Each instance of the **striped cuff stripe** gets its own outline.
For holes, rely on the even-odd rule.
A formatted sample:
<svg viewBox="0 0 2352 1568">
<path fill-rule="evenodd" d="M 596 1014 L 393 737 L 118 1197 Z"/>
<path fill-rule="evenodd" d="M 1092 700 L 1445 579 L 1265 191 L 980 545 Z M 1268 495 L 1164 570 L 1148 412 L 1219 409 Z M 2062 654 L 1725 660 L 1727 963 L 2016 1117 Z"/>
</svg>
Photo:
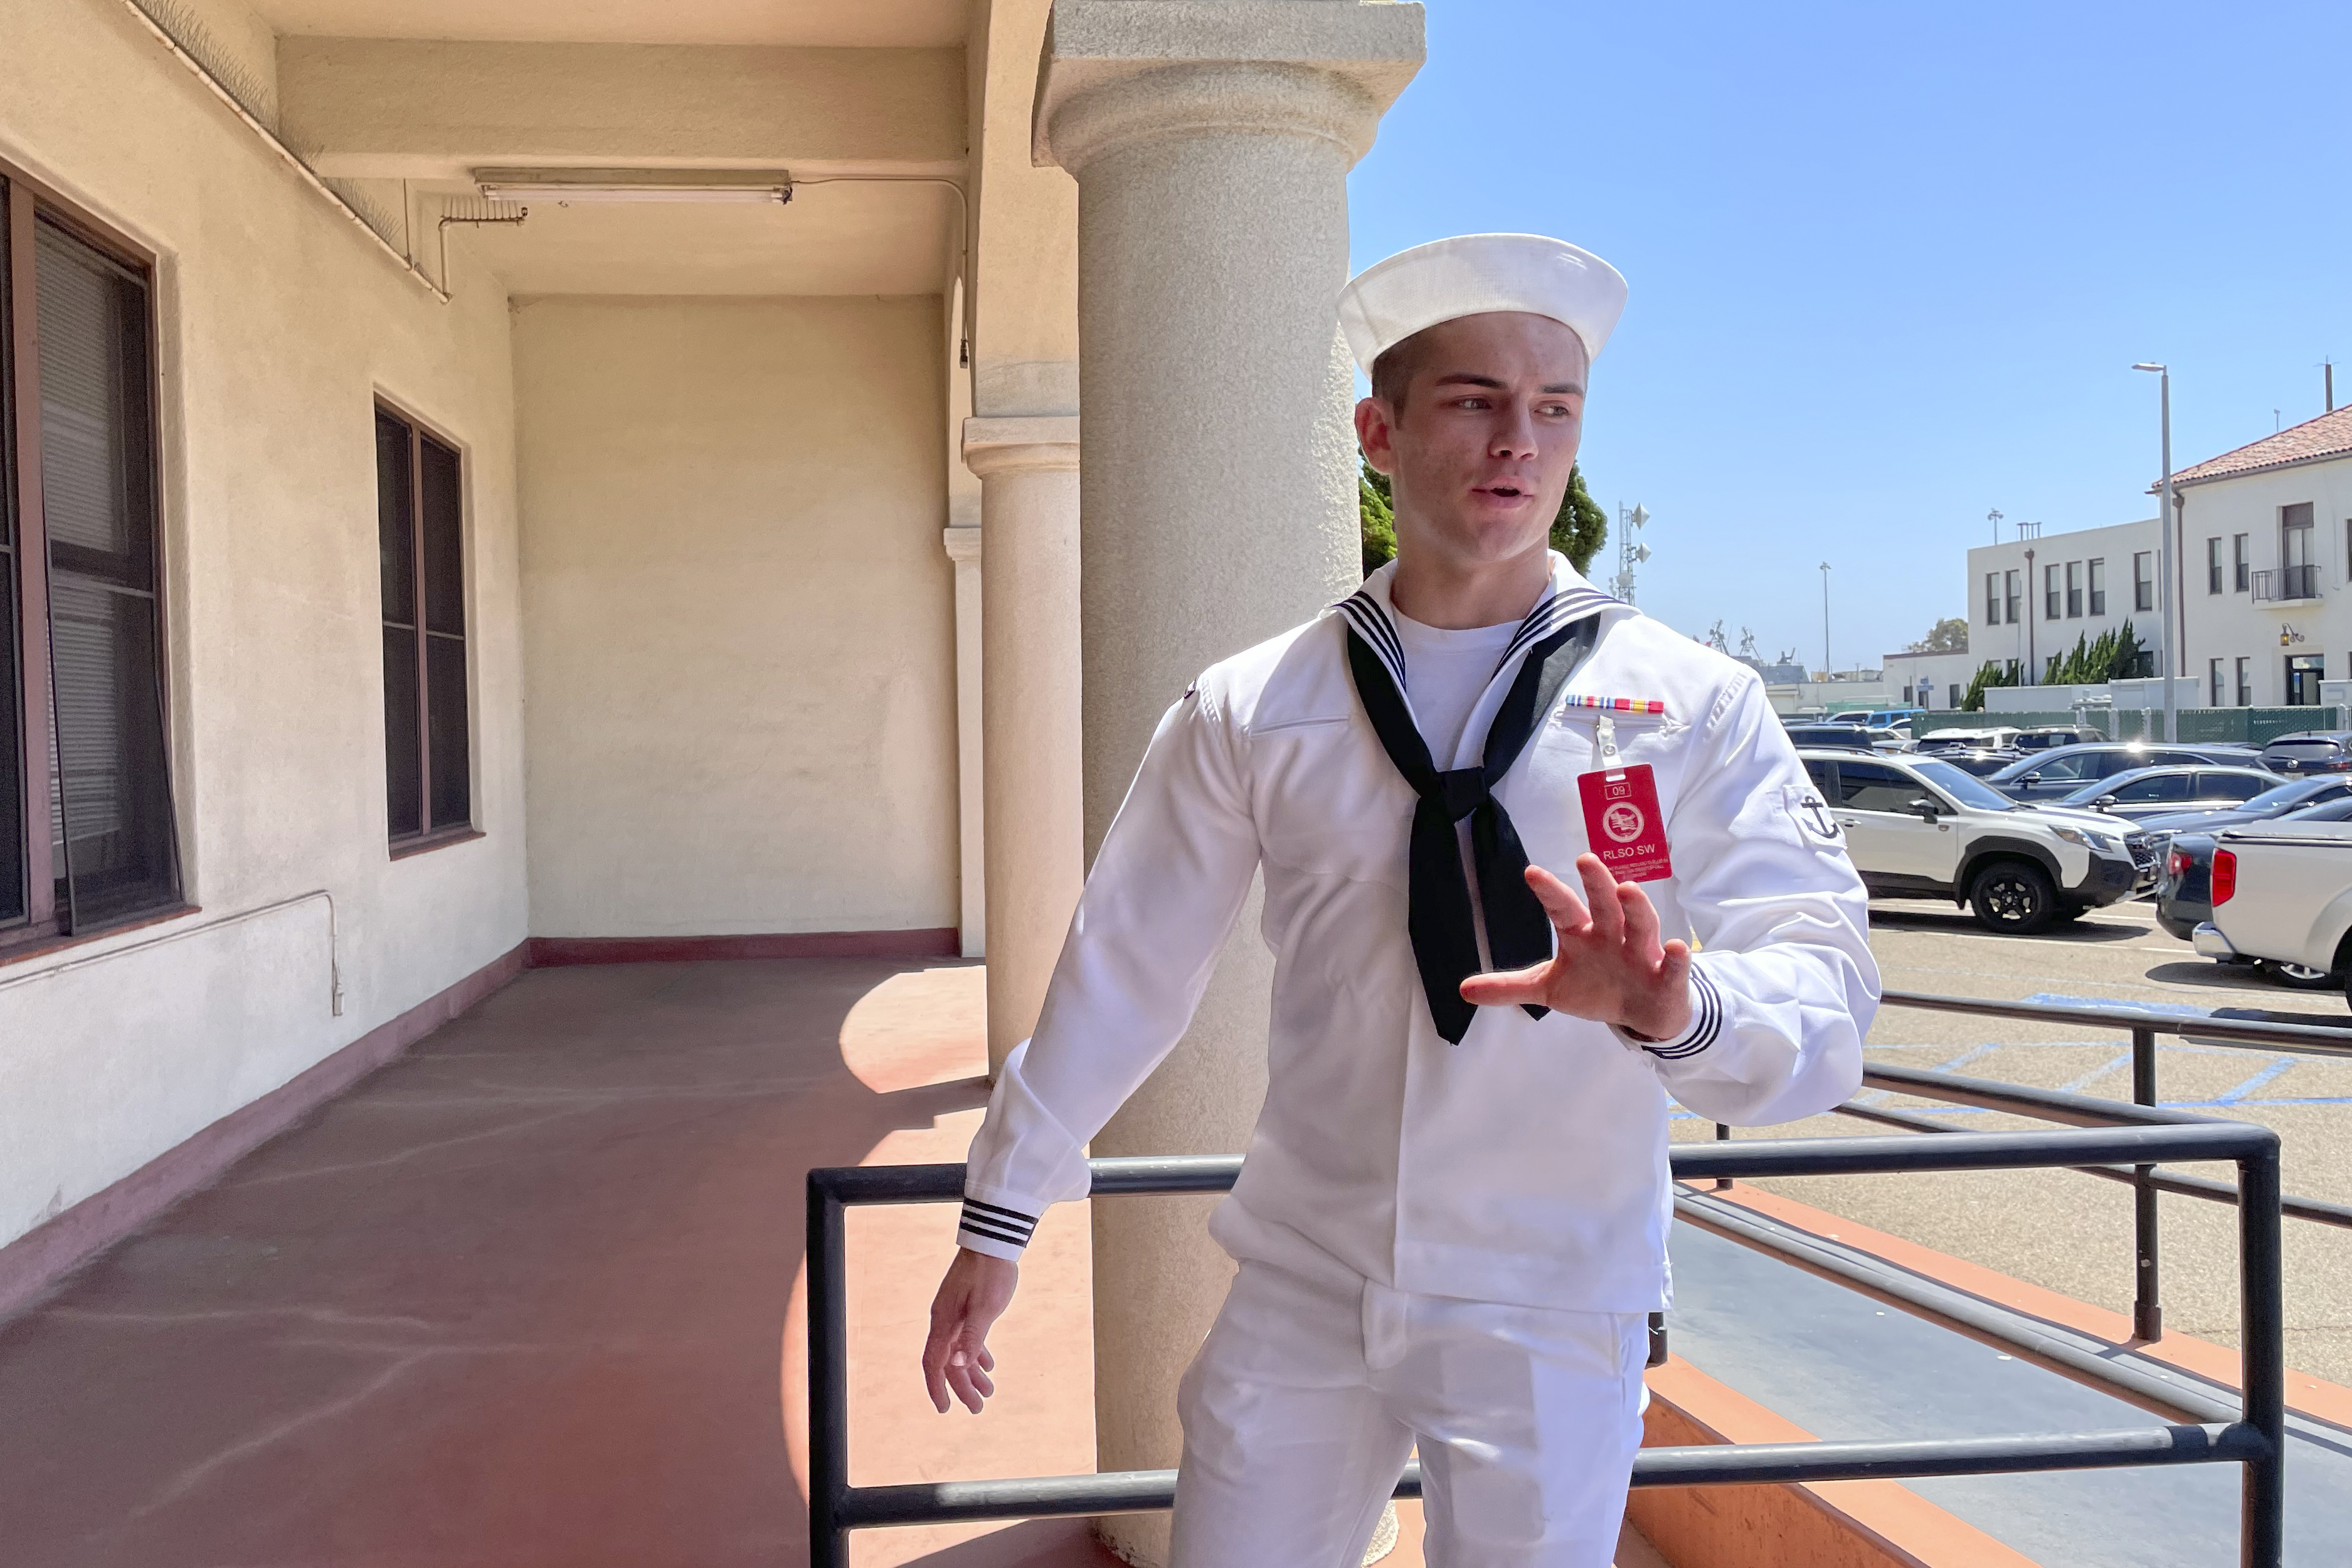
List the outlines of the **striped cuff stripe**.
<svg viewBox="0 0 2352 1568">
<path fill-rule="evenodd" d="M 1691 973 L 1696 995 L 1696 1013 L 1692 1028 L 1684 1039 L 1664 1046 L 1643 1047 L 1660 1059 L 1680 1059 L 1701 1053 L 1711 1046 L 1719 1035 L 1723 1015 L 1723 1005 L 1719 993 L 1703 969 L 1694 966 Z"/>
<path fill-rule="evenodd" d="M 980 1199 L 964 1199 L 964 1213 L 979 1212 L 1006 1220 L 1023 1229 L 1034 1229 L 1037 1226 L 1037 1216 L 1030 1213 L 1022 1213 L 1016 1208 L 1003 1208 L 995 1204 L 985 1204 Z"/>
<path fill-rule="evenodd" d="M 960 1223 L 961 1230 L 976 1236 L 1024 1247 L 1032 1239 L 1036 1222 L 1034 1218 L 1006 1208 L 966 1198 Z"/>
</svg>

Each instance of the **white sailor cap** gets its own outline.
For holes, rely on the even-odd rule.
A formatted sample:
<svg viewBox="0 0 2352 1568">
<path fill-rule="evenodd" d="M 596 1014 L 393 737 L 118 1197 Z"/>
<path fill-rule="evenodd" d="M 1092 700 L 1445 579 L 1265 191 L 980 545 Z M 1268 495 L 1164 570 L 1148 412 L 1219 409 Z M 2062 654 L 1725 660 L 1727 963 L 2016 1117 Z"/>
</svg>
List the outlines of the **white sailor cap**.
<svg viewBox="0 0 2352 1568">
<path fill-rule="evenodd" d="M 1348 283 L 1339 300 L 1339 317 L 1354 359 L 1368 376 L 1378 355 L 1409 336 L 1441 322 L 1469 315 L 1502 311 L 1528 312 L 1555 319 L 1577 332 L 1591 361 L 1598 356 L 1624 308 L 1628 290 L 1624 278 L 1601 258 L 1559 239 L 1532 235 L 1486 234 L 1445 238 L 1409 248 L 1371 266 Z"/>
</svg>

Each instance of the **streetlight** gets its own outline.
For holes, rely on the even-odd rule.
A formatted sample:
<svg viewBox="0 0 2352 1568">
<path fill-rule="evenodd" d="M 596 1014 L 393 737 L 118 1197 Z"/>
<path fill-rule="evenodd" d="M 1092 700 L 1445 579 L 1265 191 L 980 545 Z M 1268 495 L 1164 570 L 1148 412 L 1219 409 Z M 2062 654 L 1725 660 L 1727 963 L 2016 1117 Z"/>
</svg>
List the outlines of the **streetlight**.
<svg viewBox="0 0 2352 1568">
<path fill-rule="evenodd" d="M 2161 600 L 2159 637 L 2159 671 L 2163 686 L 2164 739 L 2168 742 L 2178 742 L 2172 626 L 2174 614 L 2173 571 L 2174 497 L 2169 442 L 2168 367 L 2161 363 L 2139 363 L 2130 367 L 2137 371 L 2159 374 L 2162 472 L 2161 490 L 2159 586 Z"/>
<path fill-rule="evenodd" d="M 1825 679 L 1833 677 L 1834 668 L 1831 659 L 1830 624 L 1830 563 L 1824 562 L 1819 564 L 1822 576 L 1824 647 L 1823 672 Z"/>
</svg>

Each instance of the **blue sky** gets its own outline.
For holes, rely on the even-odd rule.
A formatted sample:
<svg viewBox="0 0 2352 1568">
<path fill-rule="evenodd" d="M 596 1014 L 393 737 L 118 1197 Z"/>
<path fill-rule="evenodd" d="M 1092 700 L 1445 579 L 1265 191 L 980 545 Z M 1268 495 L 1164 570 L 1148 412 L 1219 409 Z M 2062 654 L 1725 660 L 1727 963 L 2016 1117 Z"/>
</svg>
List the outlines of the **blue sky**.
<svg viewBox="0 0 2352 1568">
<path fill-rule="evenodd" d="M 2339 360 L 2339 403 L 2352 396 L 2352 5 L 2041 4 L 1587 5 L 1580 0 L 1430 0 L 1428 62 L 1350 179 L 1352 244 L 1357 267 L 1427 238 L 1485 229 L 1549 232 L 1591 248 L 1628 275 L 1632 301 L 1596 372 L 1581 462 L 1597 500 L 1646 504 L 1654 558 L 1638 578 L 1643 607 L 1686 631 L 1751 626 L 1765 655 L 1790 647 L 1812 665 L 1822 657 L 1820 561 L 1832 563 L 1832 651 L 1842 668 L 1904 647 L 1940 616 L 1965 615 L 1964 550 L 1991 539 L 1989 509 L 2056 531 L 2151 517 L 2158 463 L 2156 379 L 2126 368 L 2141 359 L 2172 365 L 2175 465 L 2194 463 L 2323 411 L 2321 359 Z"/>
</svg>

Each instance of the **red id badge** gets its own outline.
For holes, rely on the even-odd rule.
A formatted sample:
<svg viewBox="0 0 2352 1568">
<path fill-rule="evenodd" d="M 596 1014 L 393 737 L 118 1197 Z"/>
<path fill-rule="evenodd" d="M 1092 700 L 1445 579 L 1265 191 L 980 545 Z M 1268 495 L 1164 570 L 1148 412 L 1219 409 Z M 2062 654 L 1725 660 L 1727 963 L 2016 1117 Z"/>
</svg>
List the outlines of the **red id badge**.
<svg viewBox="0 0 2352 1568">
<path fill-rule="evenodd" d="M 1665 879 L 1674 873 L 1650 765 L 1636 765 L 1582 773 L 1578 780 L 1591 849 L 1620 881 L 1643 881 Z"/>
</svg>

